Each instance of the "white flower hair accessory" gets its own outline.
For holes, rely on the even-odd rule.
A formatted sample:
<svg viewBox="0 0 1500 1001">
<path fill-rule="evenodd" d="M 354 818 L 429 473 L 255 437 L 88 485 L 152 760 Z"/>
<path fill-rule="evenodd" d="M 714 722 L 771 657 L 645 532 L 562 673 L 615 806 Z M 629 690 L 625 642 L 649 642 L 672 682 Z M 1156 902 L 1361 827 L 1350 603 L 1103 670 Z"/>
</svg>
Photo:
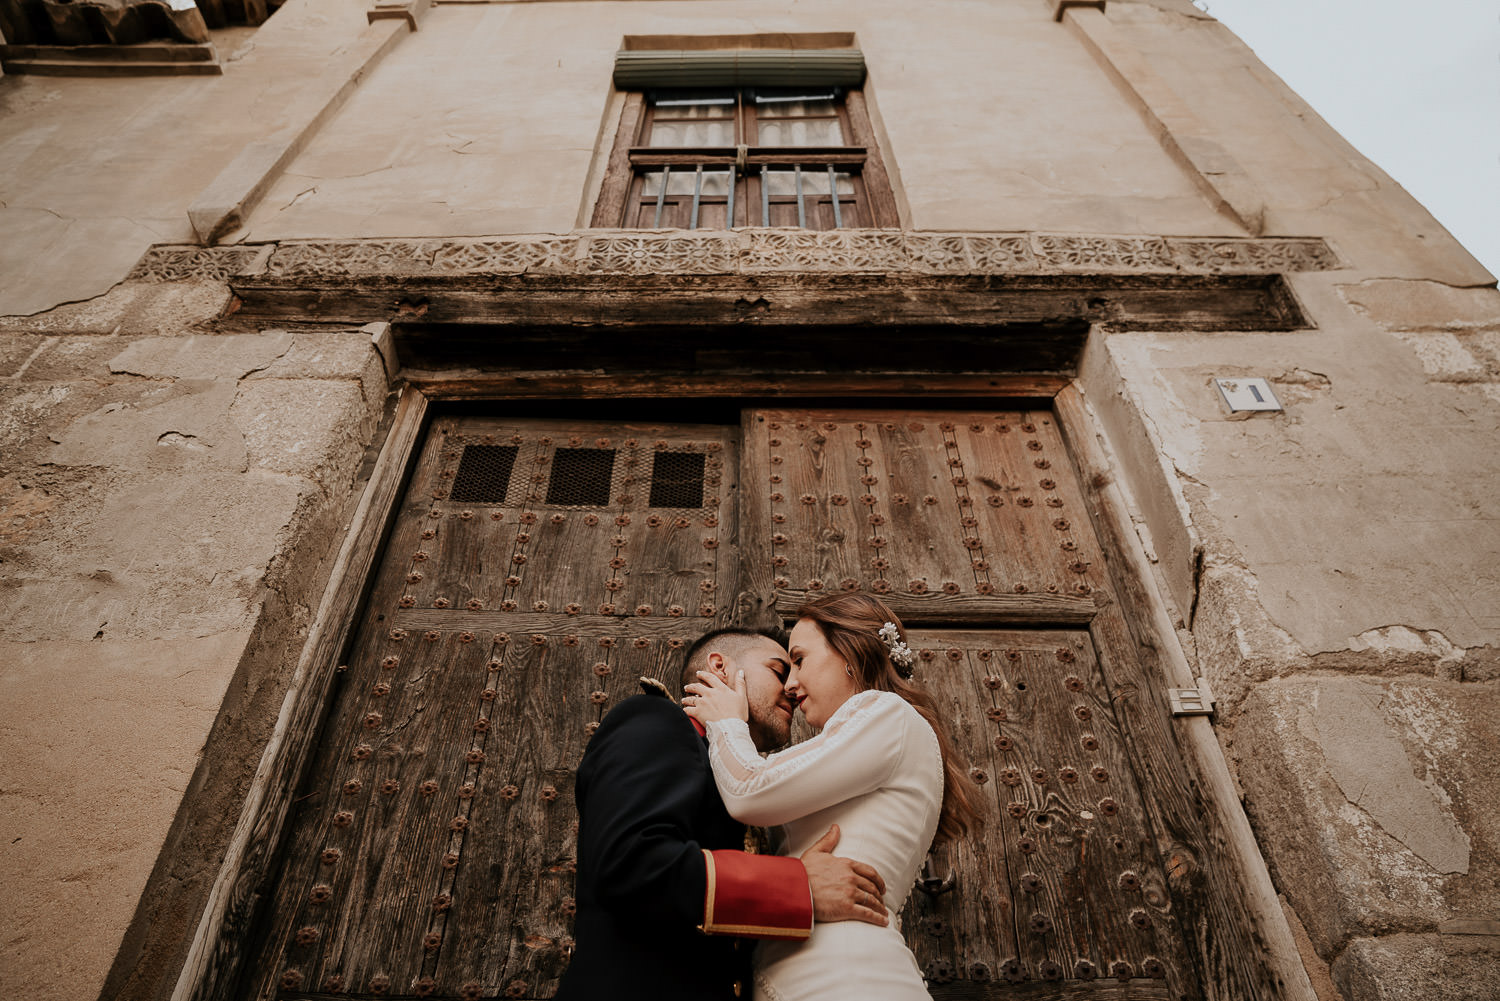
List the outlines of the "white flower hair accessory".
<svg viewBox="0 0 1500 1001">
<path fill-rule="evenodd" d="M 901 640 L 898 628 L 893 622 L 886 622 L 878 631 L 878 635 L 887 646 L 890 659 L 897 669 L 897 673 L 903 678 L 912 678 L 915 654 L 907 644 Z"/>
</svg>

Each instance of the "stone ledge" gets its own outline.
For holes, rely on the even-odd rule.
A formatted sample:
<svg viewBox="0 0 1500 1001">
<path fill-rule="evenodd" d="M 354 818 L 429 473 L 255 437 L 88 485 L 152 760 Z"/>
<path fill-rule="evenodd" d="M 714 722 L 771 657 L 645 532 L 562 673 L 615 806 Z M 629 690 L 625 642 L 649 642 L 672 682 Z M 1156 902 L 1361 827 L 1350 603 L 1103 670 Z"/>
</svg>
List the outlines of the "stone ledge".
<svg viewBox="0 0 1500 1001">
<path fill-rule="evenodd" d="M 1500 940 L 1493 937 L 1457 938 L 1446 935 L 1398 935 L 1354 940 L 1332 965 L 1332 977 L 1346 998 L 1362 1001 L 1473 1001 L 1494 997 L 1500 982 Z"/>
<path fill-rule="evenodd" d="M 741 229 L 732 231 L 593 230 L 560 236 L 300 241 L 226 247 L 152 246 L 128 276 L 135 281 L 223 280 L 234 277 L 423 276 L 545 274 L 748 274 L 782 272 L 980 275 L 1071 273 L 1096 274 L 1260 274 L 1336 270 L 1344 265 L 1324 240 L 1315 237 L 1234 238 L 1026 233 L 954 233 L 884 230 Z"/>
</svg>

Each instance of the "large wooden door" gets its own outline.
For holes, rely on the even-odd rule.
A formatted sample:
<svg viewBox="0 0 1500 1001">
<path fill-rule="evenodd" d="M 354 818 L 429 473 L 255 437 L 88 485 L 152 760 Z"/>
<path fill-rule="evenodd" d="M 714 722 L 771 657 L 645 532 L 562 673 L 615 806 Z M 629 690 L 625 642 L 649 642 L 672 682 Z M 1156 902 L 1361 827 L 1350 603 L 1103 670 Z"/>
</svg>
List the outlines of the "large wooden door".
<svg viewBox="0 0 1500 1001">
<path fill-rule="evenodd" d="M 1132 640 L 1077 478 L 1051 410 L 981 412 L 750 411 L 739 428 L 464 417 L 435 420 L 412 476 L 300 797 L 243 996 L 284 1001 L 320 995 L 550 998 L 570 954 L 574 847 L 573 771 L 602 713 L 635 690 L 637 676 L 675 677 L 683 648 L 704 631 L 732 621 L 780 621 L 809 595 L 853 589 L 881 595 L 904 617 L 920 655 L 918 674 L 938 697 L 975 786 L 985 829 L 936 855 L 901 917 L 936 998 L 1249 998 L 1261 992 L 1238 988 L 1243 907 L 1209 865 L 1214 852 L 1159 695 Z"/>
</svg>

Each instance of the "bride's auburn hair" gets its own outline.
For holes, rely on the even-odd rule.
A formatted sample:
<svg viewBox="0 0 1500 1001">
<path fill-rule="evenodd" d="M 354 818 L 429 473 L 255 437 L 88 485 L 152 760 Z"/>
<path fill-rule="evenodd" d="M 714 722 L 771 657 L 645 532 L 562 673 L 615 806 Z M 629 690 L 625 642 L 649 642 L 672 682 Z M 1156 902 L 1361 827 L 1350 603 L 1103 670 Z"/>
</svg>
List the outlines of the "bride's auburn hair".
<svg viewBox="0 0 1500 1001">
<path fill-rule="evenodd" d="M 937 843 L 957 839 L 978 825 L 978 816 L 969 796 L 970 781 L 956 760 L 951 743 L 931 695 L 912 678 L 903 678 L 890 657 L 891 649 L 878 633 L 885 623 L 895 623 L 901 643 L 907 642 L 906 632 L 900 620 L 884 602 L 872 596 L 858 593 L 837 593 L 810 601 L 797 608 L 796 617 L 812 621 L 832 648 L 846 661 L 861 689 L 893 692 L 909 703 L 932 728 L 940 748 L 944 772 L 944 787 L 936 839 Z"/>
</svg>

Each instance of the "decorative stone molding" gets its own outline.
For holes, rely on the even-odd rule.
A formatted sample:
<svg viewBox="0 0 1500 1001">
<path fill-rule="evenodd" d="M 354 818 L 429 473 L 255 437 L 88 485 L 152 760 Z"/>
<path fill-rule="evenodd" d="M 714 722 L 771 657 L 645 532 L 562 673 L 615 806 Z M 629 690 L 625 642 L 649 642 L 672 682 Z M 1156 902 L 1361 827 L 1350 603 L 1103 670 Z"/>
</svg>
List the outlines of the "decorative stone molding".
<svg viewBox="0 0 1500 1001">
<path fill-rule="evenodd" d="M 945 233 L 860 230 L 743 229 L 732 231 L 592 230 L 565 236 L 316 241 L 209 248 L 157 246 L 149 250 L 129 276 L 138 281 L 221 280 L 262 274 L 281 279 L 371 276 L 429 276 L 547 274 L 706 274 L 809 273 L 989 275 L 1026 274 L 1258 274 L 1334 270 L 1344 265 L 1320 238 L 1192 238 L 1021 233 Z"/>
<path fill-rule="evenodd" d="M 191 280 L 225 280 L 235 277 L 257 274 L 263 271 L 276 245 L 265 244 L 227 247 L 210 247 L 159 245 L 151 247 L 126 277 L 131 281 L 164 282 Z"/>
</svg>

